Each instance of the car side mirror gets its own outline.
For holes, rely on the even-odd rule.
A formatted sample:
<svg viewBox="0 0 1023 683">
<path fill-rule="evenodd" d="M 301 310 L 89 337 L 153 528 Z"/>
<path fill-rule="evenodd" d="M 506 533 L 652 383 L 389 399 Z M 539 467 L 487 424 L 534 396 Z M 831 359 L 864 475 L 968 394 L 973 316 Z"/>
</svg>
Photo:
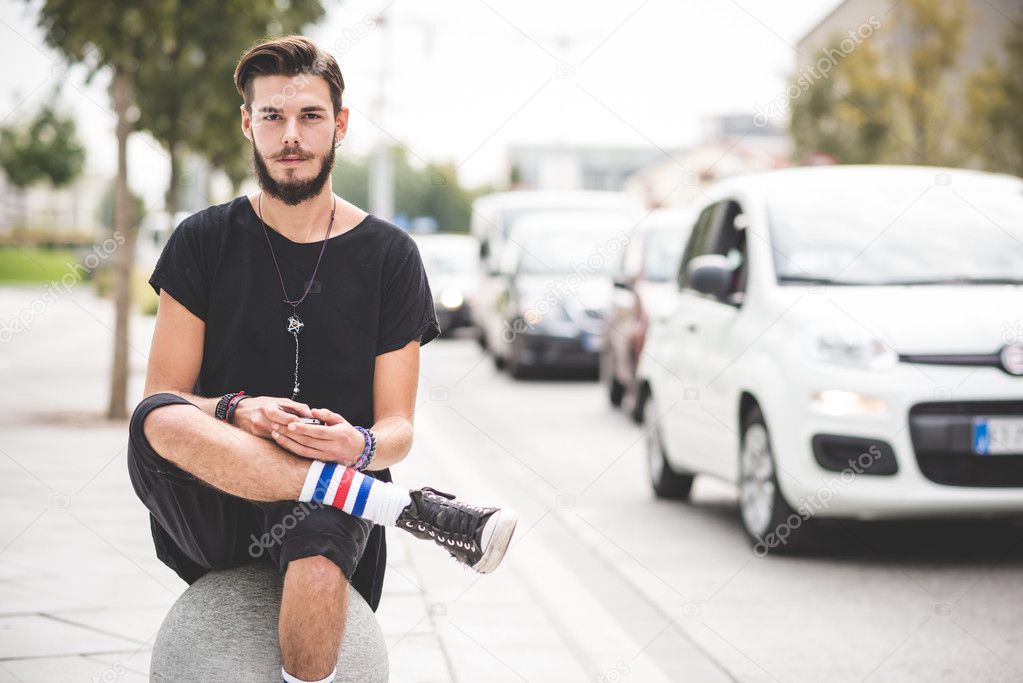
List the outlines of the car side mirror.
<svg viewBox="0 0 1023 683">
<path fill-rule="evenodd" d="M 613 283 L 613 287 L 621 289 L 628 291 L 633 290 L 632 281 L 628 276 L 622 275 L 614 278 Z"/>
<path fill-rule="evenodd" d="M 693 258 L 688 264 L 686 269 L 687 279 L 689 286 L 701 293 L 721 297 L 730 291 L 733 274 L 733 270 L 726 257 L 716 254 L 709 254 Z"/>
</svg>

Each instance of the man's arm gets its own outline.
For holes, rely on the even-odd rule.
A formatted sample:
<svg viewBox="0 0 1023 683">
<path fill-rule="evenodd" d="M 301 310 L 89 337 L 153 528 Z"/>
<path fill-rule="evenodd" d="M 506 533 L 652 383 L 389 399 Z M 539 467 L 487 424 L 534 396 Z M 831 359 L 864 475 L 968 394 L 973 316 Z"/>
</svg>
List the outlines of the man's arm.
<svg viewBox="0 0 1023 683">
<path fill-rule="evenodd" d="M 413 419 L 418 386 L 420 346 L 419 340 L 413 340 L 400 349 L 376 356 L 374 383 L 374 424 L 372 428 L 377 437 L 377 452 L 367 470 L 382 470 L 403 460 L 410 450 L 413 440 Z"/>
<path fill-rule="evenodd" d="M 194 386 L 200 370 L 203 354 L 205 323 L 177 301 L 164 288 L 160 293 L 160 299 L 148 362 L 144 396 L 163 392 L 175 394 L 195 404 L 210 416 L 214 416 L 219 397 L 207 398 L 190 393 Z"/>
</svg>

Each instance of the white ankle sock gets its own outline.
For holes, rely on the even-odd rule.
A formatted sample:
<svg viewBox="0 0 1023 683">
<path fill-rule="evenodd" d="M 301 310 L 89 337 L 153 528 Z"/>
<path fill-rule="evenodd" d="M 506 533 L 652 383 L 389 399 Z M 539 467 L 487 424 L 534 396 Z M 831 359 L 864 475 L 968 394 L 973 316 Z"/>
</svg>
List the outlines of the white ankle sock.
<svg viewBox="0 0 1023 683">
<path fill-rule="evenodd" d="M 338 508 L 354 516 L 366 519 L 378 525 L 394 526 L 402 510 L 412 502 L 408 490 L 395 484 L 378 480 L 351 468 L 346 468 L 335 463 L 325 463 L 313 460 L 298 500 L 305 502 L 311 501 Z"/>
<path fill-rule="evenodd" d="M 282 677 L 284 683 L 331 683 L 334 679 L 337 672 L 336 668 L 325 678 L 315 681 L 306 681 L 292 675 L 285 671 L 282 666 Z"/>
</svg>

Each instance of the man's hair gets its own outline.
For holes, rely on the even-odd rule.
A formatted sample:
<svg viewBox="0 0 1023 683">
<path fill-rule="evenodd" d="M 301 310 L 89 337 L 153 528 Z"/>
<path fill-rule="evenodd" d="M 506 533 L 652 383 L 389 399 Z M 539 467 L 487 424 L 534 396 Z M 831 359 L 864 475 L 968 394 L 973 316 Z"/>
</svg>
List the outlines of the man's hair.
<svg viewBox="0 0 1023 683">
<path fill-rule="evenodd" d="M 259 42 L 243 54 L 235 70 L 234 79 L 237 90 L 243 98 L 246 109 L 251 113 L 253 94 L 252 83 L 255 77 L 267 75 L 312 75 L 322 77 L 329 87 L 335 118 L 341 109 L 344 81 L 337 62 L 331 54 L 322 50 L 307 38 L 296 34 Z M 295 88 L 300 88 L 301 81 L 297 81 Z M 287 93 L 281 93 L 281 97 L 287 97 Z"/>
</svg>

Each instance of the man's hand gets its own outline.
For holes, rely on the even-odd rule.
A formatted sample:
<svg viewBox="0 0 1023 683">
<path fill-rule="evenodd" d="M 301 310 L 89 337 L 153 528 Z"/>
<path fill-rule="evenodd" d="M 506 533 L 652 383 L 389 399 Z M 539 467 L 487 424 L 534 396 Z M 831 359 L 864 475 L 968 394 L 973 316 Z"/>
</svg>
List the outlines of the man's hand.
<svg viewBox="0 0 1023 683">
<path fill-rule="evenodd" d="M 284 398 L 259 396 L 242 400 L 236 405 L 232 419 L 232 424 L 254 435 L 264 438 L 270 438 L 275 425 L 285 425 L 293 421 L 297 421 L 299 416 L 306 417 L 314 417 L 309 407 L 305 404 Z"/>
<path fill-rule="evenodd" d="M 341 464 L 347 467 L 352 466 L 357 462 L 365 447 L 365 437 L 340 415 L 326 409 L 312 409 L 311 416 L 324 422 L 324 425 L 312 425 L 300 423 L 296 417 L 282 421 L 275 421 L 271 431 L 271 438 L 280 446 L 293 453 L 302 457 Z"/>
</svg>

